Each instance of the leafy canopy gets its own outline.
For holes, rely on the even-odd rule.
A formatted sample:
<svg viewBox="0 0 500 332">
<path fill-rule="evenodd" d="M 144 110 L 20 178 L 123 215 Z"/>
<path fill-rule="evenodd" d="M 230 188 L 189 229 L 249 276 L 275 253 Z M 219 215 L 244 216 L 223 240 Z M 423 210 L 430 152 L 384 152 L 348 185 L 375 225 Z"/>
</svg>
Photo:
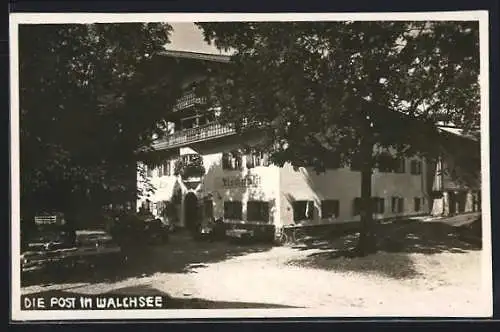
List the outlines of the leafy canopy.
<svg viewBox="0 0 500 332">
<path fill-rule="evenodd" d="M 177 90 L 151 63 L 167 42 L 171 28 L 168 24 L 146 23 L 118 24 L 24 25 L 19 26 L 20 120 L 21 194 L 24 209 L 59 209 L 64 211 L 72 205 L 83 206 L 88 200 L 98 204 L 135 199 L 136 151 L 138 147 L 149 144 L 153 133 L 161 130 L 161 120 L 177 98 Z"/>
<path fill-rule="evenodd" d="M 289 161 L 296 166 L 311 165 L 322 171 L 328 163 L 338 159 L 343 163 L 351 162 L 358 155 L 362 139 L 368 135 L 373 136 L 378 146 L 395 148 L 399 152 L 410 154 L 429 150 L 435 137 L 434 124 L 440 120 L 450 121 L 467 129 L 479 125 L 479 37 L 478 22 L 347 22 L 262 22 L 196 23 L 203 31 L 206 41 L 213 43 L 219 48 L 234 51 L 232 66 L 214 75 L 208 86 L 214 104 L 221 107 L 223 120 L 232 123 L 246 123 L 270 130 L 275 151 L 273 158 L 279 164 Z"/>
</svg>

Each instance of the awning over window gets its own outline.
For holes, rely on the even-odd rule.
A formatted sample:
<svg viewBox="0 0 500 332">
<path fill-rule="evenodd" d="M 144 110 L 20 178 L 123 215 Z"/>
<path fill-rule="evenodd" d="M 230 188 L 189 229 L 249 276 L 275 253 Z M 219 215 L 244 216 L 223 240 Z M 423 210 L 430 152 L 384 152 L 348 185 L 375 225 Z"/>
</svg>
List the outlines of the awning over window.
<svg viewBox="0 0 500 332">
<path fill-rule="evenodd" d="M 284 190 L 282 190 L 282 193 L 288 201 L 292 202 L 295 201 L 319 201 L 322 199 L 319 195 L 319 194 L 314 192 L 309 186 L 300 186 L 302 187 L 298 187 L 290 188 L 291 189 L 284 188 Z"/>
</svg>

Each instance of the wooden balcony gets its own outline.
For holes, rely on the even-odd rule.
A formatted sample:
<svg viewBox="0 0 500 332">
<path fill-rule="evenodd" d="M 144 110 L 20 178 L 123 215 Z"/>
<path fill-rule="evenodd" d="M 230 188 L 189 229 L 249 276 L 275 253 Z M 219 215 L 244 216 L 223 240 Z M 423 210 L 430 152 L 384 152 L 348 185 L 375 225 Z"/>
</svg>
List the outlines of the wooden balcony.
<svg viewBox="0 0 500 332">
<path fill-rule="evenodd" d="M 154 150 L 162 150 L 180 147 L 186 145 L 207 140 L 223 137 L 235 134 L 235 130 L 227 126 L 222 125 L 216 121 L 208 124 L 194 128 L 182 130 L 166 136 L 157 140 L 153 145 Z"/>
<path fill-rule="evenodd" d="M 197 105 L 201 105 L 206 104 L 206 100 L 207 101 L 205 97 L 197 97 L 193 91 L 185 94 L 180 98 L 179 98 L 174 107 L 173 111 L 176 112 L 192 107 Z"/>
</svg>

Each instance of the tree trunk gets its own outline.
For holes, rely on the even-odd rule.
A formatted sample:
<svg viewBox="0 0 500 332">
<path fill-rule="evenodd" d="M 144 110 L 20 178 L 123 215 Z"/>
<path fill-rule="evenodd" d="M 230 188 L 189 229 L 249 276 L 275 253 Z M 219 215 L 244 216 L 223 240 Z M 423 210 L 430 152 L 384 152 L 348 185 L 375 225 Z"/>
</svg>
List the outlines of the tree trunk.
<svg viewBox="0 0 500 332">
<path fill-rule="evenodd" d="M 372 168 L 368 170 L 362 170 L 361 175 L 361 216 L 359 241 L 358 242 L 357 251 L 359 255 L 364 256 L 376 252 L 376 240 L 374 232 L 373 205 L 371 194 L 371 186 Z"/>
<path fill-rule="evenodd" d="M 376 240 L 374 232 L 373 207 L 372 194 L 372 182 L 373 160 L 373 149 L 374 145 L 370 133 L 367 133 L 363 139 L 361 147 L 361 189 L 360 234 L 356 251 L 359 256 L 365 256 L 377 251 Z"/>
</svg>

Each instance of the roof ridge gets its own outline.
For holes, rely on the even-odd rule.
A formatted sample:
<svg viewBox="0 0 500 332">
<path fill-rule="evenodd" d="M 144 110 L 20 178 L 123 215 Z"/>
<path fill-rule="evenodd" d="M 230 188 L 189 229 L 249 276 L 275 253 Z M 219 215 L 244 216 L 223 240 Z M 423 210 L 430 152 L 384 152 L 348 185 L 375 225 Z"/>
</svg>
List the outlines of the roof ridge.
<svg viewBox="0 0 500 332">
<path fill-rule="evenodd" d="M 230 55 L 218 54 L 206 53 L 190 51 L 176 50 L 163 50 L 158 54 L 179 58 L 186 58 L 190 59 L 210 61 L 225 62 L 229 62 L 230 58 Z"/>
</svg>

